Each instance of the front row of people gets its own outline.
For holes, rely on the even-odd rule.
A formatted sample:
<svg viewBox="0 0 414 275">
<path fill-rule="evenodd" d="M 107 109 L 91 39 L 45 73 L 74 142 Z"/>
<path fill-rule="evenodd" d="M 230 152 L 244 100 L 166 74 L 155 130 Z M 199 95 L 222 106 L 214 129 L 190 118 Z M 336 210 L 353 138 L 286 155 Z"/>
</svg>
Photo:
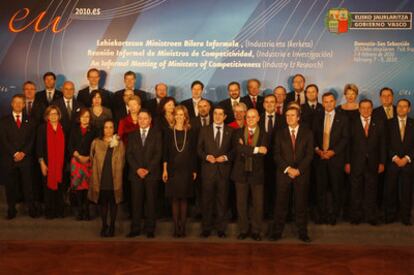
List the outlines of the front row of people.
<svg viewBox="0 0 414 275">
<path fill-rule="evenodd" d="M 44 124 L 39 127 L 35 136 L 33 123 L 22 114 L 25 104 L 23 95 L 15 95 L 12 100 L 12 114 L 1 121 L 0 141 L 3 159 L 2 170 L 6 172 L 6 192 L 9 220 L 16 216 L 16 190 L 18 182 L 22 182 L 24 198 L 31 216 L 35 216 L 39 207 L 38 200 L 33 197 L 33 189 L 42 189 L 30 180 L 35 173 L 34 164 L 40 165 L 46 218 L 64 217 L 65 176 L 70 175 L 70 191 L 74 198 L 79 220 L 89 220 L 89 200 L 100 205 L 102 218 L 101 236 L 114 236 L 117 205 L 123 201 L 124 167 L 127 162 L 128 180 L 130 185 L 131 229 L 127 237 L 136 237 L 144 231 L 148 238 L 153 238 L 156 225 L 156 202 L 160 178 L 166 185 L 166 196 L 171 199 L 175 238 L 186 236 L 187 199 L 194 195 L 196 178 L 201 177 L 202 237 L 209 237 L 214 229 L 219 237 L 225 237 L 230 180 L 235 183 L 236 191 L 239 232 L 238 239 L 246 239 L 249 235 L 258 242 L 262 237 L 265 169 L 269 168 L 267 155 L 272 154 L 276 173 L 276 191 L 274 223 L 269 239 L 276 240 L 281 238 L 288 213 L 291 189 L 293 193 L 295 216 L 299 240 L 310 242 L 307 230 L 308 194 L 310 175 L 316 166 L 318 212 L 321 220 L 335 219 L 340 209 L 340 179 L 344 168 L 350 171 L 352 204 L 351 209 L 351 222 L 357 224 L 365 218 L 371 224 L 377 224 L 376 192 L 378 173 L 382 173 L 387 163 L 387 198 L 385 203 L 386 219 L 395 220 L 397 209 L 398 179 L 402 182 L 401 212 L 403 224 L 410 224 L 412 171 L 411 161 L 414 157 L 414 123 L 407 115 L 410 109 L 410 102 L 402 98 L 397 105 L 397 117 L 389 122 L 387 135 L 382 121 L 376 121 L 372 116 L 373 106 L 371 100 L 362 100 L 359 104 L 360 119 L 349 126 L 345 117 L 335 113 L 335 97 L 329 92 L 321 97 L 325 111 L 318 114 L 311 126 L 300 123 L 300 109 L 293 103 L 285 112 L 286 126 L 277 130 L 273 139 L 260 124 L 260 115 L 256 109 L 248 109 L 244 127 L 235 130 L 224 123 L 227 114 L 221 106 L 214 107 L 211 123 L 207 126 L 193 129 L 186 106 L 178 105 L 172 111 L 171 124 L 165 130 L 152 120 L 150 112 L 133 107 L 138 101 L 131 100 L 131 120 L 128 127 L 120 126 L 121 138 L 116 134 L 114 122 L 110 119 L 105 120 L 100 134 L 91 125 L 91 111 L 85 108 L 80 110 L 78 123 L 67 138 L 60 122 L 61 114 L 59 108 L 53 105 L 47 108 L 44 115 Z M 328 208 L 326 188 L 331 188 L 332 199 Z M 145 215 L 143 231 L 140 222 Z M 350 145 L 346 142 L 350 134 Z"/>
</svg>

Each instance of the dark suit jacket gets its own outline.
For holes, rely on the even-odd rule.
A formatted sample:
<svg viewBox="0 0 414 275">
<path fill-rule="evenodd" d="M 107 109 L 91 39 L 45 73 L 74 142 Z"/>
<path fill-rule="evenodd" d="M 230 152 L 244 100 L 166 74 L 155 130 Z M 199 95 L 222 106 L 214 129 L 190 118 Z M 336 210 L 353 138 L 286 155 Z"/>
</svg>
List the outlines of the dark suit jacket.
<svg viewBox="0 0 414 275">
<path fill-rule="evenodd" d="M 368 164 L 368 168 L 372 171 L 377 171 L 380 163 L 385 165 L 386 157 L 386 141 L 383 121 L 372 117 L 371 120 L 367 138 L 365 135 L 364 127 L 360 119 L 354 120 L 350 126 L 351 131 L 350 134 L 350 142 L 348 147 L 350 151 L 351 174 L 360 174 L 364 172 L 366 161 Z"/>
<path fill-rule="evenodd" d="M 308 105 L 310 104 L 306 103 L 301 105 L 301 115 L 300 122 L 301 120 L 301 125 L 308 127 L 310 128 L 308 129 L 312 129 L 313 123 L 314 118 L 316 114 L 325 112 L 323 107 L 322 104 L 318 103 L 317 104 L 315 109 L 313 109 Z"/>
<path fill-rule="evenodd" d="M 309 173 L 311 161 L 312 161 L 314 153 L 314 147 L 312 131 L 306 127 L 300 126 L 296 135 L 295 150 L 294 152 L 291 140 L 291 134 L 288 127 L 286 127 L 276 133 L 274 148 L 274 159 L 277 165 L 277 172 L 279 176 L 284 174 L 285 169 L 290 166 L 290 167 L 298 169 L 300 171 L 301 175 L 305 175 Z"/>
<path fill-rule="evenodd" d="M 399 123 L 396 115 L 393 119 L 388 120 L 388 131 L 389 135 L 388 154 L 388 158 L 391 163 L 393 156 L 403 157 L 407 155 L 411 158 L 411 161 L 414 161 L 414 120 L 407 117 L 406 125 L 405 134 L 403 142 L 401 140 L 400 132 L 399 127 Z"/>
<path fill-rule="evenodd" d="M 76 100 L 84 106 L 89 108 L 92 104 L 92 101 L 89 90 L 89 86 L 79 91 Z M 112 110 L 112 93 L 109 91 L 102 88 L 97 88 L 102 92 L 103 96 L 102 101 L 102 105 Z"/>
<path fill-rule="evenodd" d="M 256 108 L 260 114 L 264 112 L 263 101 L 264 103 L 264 97 L 259 95 L 257 97 Z M 240 102 L 241 102 L 245 103 L 248 109 L 254 108 L 253 107 L 253 103 L 249 95 L 245 95 L 247 96 L 241 97 Z"/>
<path fill-rule="evenodd" d="M 387 121 L 388 119 L 384 109 L 383 106 L 379 106 L 373 110 L 373 114 L 372 115 L 375 119 L 382 120 L 384 124 L 385 127 L 387 127 Z M 396 113 L 396 108 L 397 107 L 393 106 L 393 112 L 394 118 L 397 114 Z"/>
<path fill-rule="evenodd" d="M 35 130 L 34 123 L 24 115 L 21 119 L 22 123 L 20 128 L 18 128 L 16 123 L 12 114 L 10 114 L 2 118 L 0 122 L 0 128 L 1 132 L 0 134 L 1 158 L 1 162 L 6 169 L 8 169 L 14 166 L 29 166 L 33 165 L 32 159 L 33 155 L 33 150 L 35 135 Z M 21 162 L 15 163 L 13 159 L 16 152 L 24 152 L 26 156 L 25 156 Z"/>
<path fill-rule="evenodd" d="M 181 105 L 183 105 L 187 108 L 190 118 L 196 117 L 195 116 L 195 112 L 193 103 L 192 98 L 185 100 L 181 102 Z M 209 104 L 210 102 L 211 110 L 212 110 L 214 106 L 211 101 L 208 100 Z M 203 99 L 205 99 L 204 97 Z"/>
<path fill-rule="evenodd" d="M 285 99 L 285 104 L 289 104 L 291 102 L 296 100 L 295 95 L 295 91 L 290 91 L 292 92 L 287 93 L 286 100 Z M 305 102 L 307 102 L 306 95 L 305 97 Z"/>
<path fill-rule="evenodd" d="M 202 174 L 202 179 L 207 181 L 218 173 L 220 174 L 222 178 L 227 179 L 229 178 L 231 170 L 231 162 L 233 158 L 232 139 L 233 129 L 225 124 L 223 130 L 223 135 L 221 145 L 219 149 L 214 141 L 214 136 L 213 123 L 206 127 L 202 127 L 199 134 L 198 141 L 197 151 L 198 155 L 201 160 Z M 213 155 L 214 157 L 218 157 L 223 155 L 227 155 L 228 161 L 221 163 L 209 163 L 206 159 L 207 155 Z"/>
<path fill-rule="evenodd" d="M 236 182 L 243 183 L 247 182 L 247 175 L 253 184 L 263 184 L 265 172 L 264 171 L 264 159 L 265 155 L 260 153 L 254 154 L 254 147 L 244 143 L 245 139 L 244 134 L 245 127 L 236 130 L 233 135 L 233 146 L 235 153 L 234 161 L 231 175 L 231 179 Z M 263 127 L 257 126 L 256 130 L 260 129 L 259 137 L 257 142 L 256 147 L 264 146 L 269 150 L 268 143 L 268 136 L 265 132 Z M 252 171 L 250 172 L 245 171 L 246 162 L 251 163 L 252 165 Z M 242 140 L 244 144 L 240 144 L 240 140 Z"/>
<path fill-rule="evenodd" d="M 330 141 L 329 150 L 333 150 L 336 154 L 329 161 L 338 168 L 343 168 L 347 154 L 347 147 L 349 140 L 349 127 L 347 118 L 344 114 L 336 111 L 334 116 L 330 134 Z M 315 116 L 314 122 L 312 128 L 314 134 L 314 138 L 315 146 L 322 150 L 323 144 L 323 132 L 324 128 L 325 110 Z M 319 158 L 316 159 L 319 160 Z"/>
<path fill-rule="evenodd" d="M 224 108 L 227 117 L 226 118 L 225 123 L 228 124 L 234 121 L 235 120 L 232 103 L 230 98 L 228 98 L 218 103 L 218 105 Z"/>
<path fill-rule="evenodd" d="M 73 126 L 77 121 L 80 109 L 82 106 L 74 97 L 72 100 L 72 110 L 70 119 L 69 117 L 66 104 L 64 97 L 60 97 L 62 98 L 59 98 L 52 103 L 57 106 L 58 106 L 61 112 L 61 117 L 60 122 L 62 125 L 65 135 L 66 138 L 69 138 L 70 131 Z"/>
<path fill-rule="evenodd" d="M 144 180 L 153 181 L 159 180 L 161 176 L 162 143 L 163 142 L 161 133 L 156 127 L 151 127 L 147 134 L 147 135 L 144 147 L 141 140 L 140 130 L 134 131 L 128 135 L 128 141 L 126 157 L 130 168 L 129 173 L 129 179 L 134 183 L 142 181 L 142 179 L 136 173 L 137 169 L 142 168 L 148 169 L 149 173 Z"/>
<path fill-rule="evenodd" d="M 148 100 L 143 104 L 144 108 L 148 110 L 151 114 L 153 118 L 157 117 L 158 115 L 158 103 L 156 99 L 157 98 L 153 98 Z"/>
<path fill-rule="evenodd" d="M 55 89 L 55 92 L 53 96 L 52 103 L 50 103 L 49 103 L 47 99 L 46 90 L 38 91 L 35 95 L 35 99 L 33 103 L 32 110 L 32 116 L 35 120 L 37 124 L 39 124 L 43 123 L 44 119 L 43 120 L 44 113 L 47 107 L 52 104 L 56 100 L 63 97 L 63 93 L 60 91 Z"/>
</svg>

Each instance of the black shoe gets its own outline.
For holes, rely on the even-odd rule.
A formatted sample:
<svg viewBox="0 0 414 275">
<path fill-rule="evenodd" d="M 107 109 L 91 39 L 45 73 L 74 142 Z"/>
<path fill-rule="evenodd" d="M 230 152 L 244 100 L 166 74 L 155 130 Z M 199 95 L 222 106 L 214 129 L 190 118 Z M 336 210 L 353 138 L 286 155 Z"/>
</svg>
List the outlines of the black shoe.
<svg viewBox="0 0 414 275">
<path fill-rule="evenodd" d="M 140 232 L 138 231 L 132 231 L 125 236 L 128 238 L 132 238 L 136 237 L 140 235 Z"/>
<path fill-rule="evenodd" d="M 303 233 L 299 235 L 299 240 L 300 240 L 306 243 L 310 243 L 311 241 L 311 240 L 307 234 L 305 233 Z"/>
<path fill-rule="evenodd" d="M 403 220 L 402 223 L 403 225 L 408 226 L 412 226 L 413 225 L 411 221 L 409 220 Z"/>
<path fill-rule="evenodd" d="M 238 240 L 242 240 L 246 239 L 249 235 L 248 233 L 240 233 L 237 238 Z"/>
<path fill-rule="evenodd" d="M 280 233 L 273 233 L 269 236 L 269 240 L 272 241 L 277 241 L 281 239 L 282 238 L 282 234 Z"/>
<path fill-rule="evenodd" d="M 7 218 L 9 220 L 11 220 L 15 218 L 17 214 L 17 211 L 14 209 L 9 209 L 7 215 L 6 219 Z"/>
<path fill-rule="evenodd" d="M 103 237 L 107 237 L 108 235 L 108 227 L 107 225 L 103 225 L 101 229 L 100 236 Z"/>
<path fill-rule="evenodd" d="M 372 226 L 376 226 L 379 225 L 379 221 L 377 220 L 371 220 L 367 222 Z"/>
<path fill-rule="evenodd" d="M 221 231 L 218 231 L 217 234 L 218 237 L 221 238 L 226 238 L 226 236 L 225 232 Z"/>
<path fill-rule="evenodd" d="M 259 233 L 253 233 L 251 236 L 253 240 L 257 241 L 261 241 L 262 239 Z"/>
<path fill-rule="evenodd" d="M 148 239 L 156 238 L 155 237 L 154 232 L 147 232 L 147 235 L 146 235 Z"/>
<path fill-rule="evenodd" d="M 203 230 L 201 234 L 200 233 L 200 237 L 204 238 L 208 238 L 211 234 L 211 232 L 206 230 Z"/>
<path fill-rule="evenodd" d="M 329 219 L 329 224 L 333 226 L 336 225 L 337 221 L 336 217 L 335 216 L 331 216 Z"/>
<path fill-rule="evenodd" d="M 360 219 L 351 219 L 350 223 L 353 225 L 359 225 L 361 223 Z"/>
<path fill-rule="evenodd" d="M 110 225 L 108 230 L 107 233 L 107 237 L 114 237 L 115 233 L 115 225 L 113 224 L 111 225 Z"/>
<path fill-rule="evenodd" d="M 386 225 L 387 224 L 390 224 L 395 222 L 395 218 L 393 217 L 385 217 L 384 221 Z"/>
<path fill-rule="evenodd" d="M 37 214 L 36 210 L 33 206 L 29 208 L 29 216 L 32 218 L 37 218 Z"/>
</svg>

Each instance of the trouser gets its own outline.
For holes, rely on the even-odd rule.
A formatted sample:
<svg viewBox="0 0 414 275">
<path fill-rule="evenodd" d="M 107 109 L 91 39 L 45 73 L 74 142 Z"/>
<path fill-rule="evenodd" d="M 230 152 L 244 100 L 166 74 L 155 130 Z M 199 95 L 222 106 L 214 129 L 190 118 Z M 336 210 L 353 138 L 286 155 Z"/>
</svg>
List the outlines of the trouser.
<svg viewBox="0 0 414 275">
<path fill-rule="evenodd" d="M 249 233 L 249 213 L 252 212 L 251 221 L 251 232 L 255 234 L 259 234 L 262 230 L 263 214 L 263 192 L 264 188 L 263 184 L 257 184 L 241 183 L 237 182 L 236 185 L 237 202 L 238 220 L 238 224 L 240 233 Z M 252 201 L 251 206 L 253 211 L 249 211 L 249 192 L 251 195 Z"/>
<path fill-rule="evenodd" d="M 366 165 L 361 173 L 356 174 L 352 172 L 352 166 L 351 169 L 350 181 L 351 183 L 351 199 L 350 203 L 351 207 L 351 218 L 355 220 L 361 220 L 364 216 L 366 221 L 372 221 L 377 219 L 377 192 L 378 176 L 377 171 L 370 169 Z"/>
<path fill-rule="evenodd" d="M 132 214 L 131 231 L 140 231 L 141 227 L 141 220 L 144 209 L 146 215 L 144 228 L 146 232 L 154 232 L 156 223 L 156 206 L 159 180 L 147 180 L 142 180 L 131 182 L 131 206 Z"/>
<path fill-rule="evenodd" d="M 19 192 L 19 185 L 21 184 L 23 192 L 25 202 L 28 206 L 30 210 L 33 204 L 33 184 L 32 180 L 31 171 L 32 170 L 30 166 L 16 166 L 11 168 L 7 172 L 7 178 L 5 184 L 5 188 L 7 204 L 10 211 L 16 211 L 15 207 L 18 200 Z"/>
</svg>

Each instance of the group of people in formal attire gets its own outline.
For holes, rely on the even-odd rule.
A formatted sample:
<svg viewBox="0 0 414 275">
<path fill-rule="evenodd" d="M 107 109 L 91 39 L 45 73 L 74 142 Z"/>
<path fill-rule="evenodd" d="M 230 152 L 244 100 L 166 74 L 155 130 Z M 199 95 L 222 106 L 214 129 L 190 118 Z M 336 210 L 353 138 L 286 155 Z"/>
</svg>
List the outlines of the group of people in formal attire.
<svg viewBox="0 0 414 275">
<path fill-rule="evenodd" d="M 291 85 L 294 91 L 289 92 L 282 86 L 278 86 L 270 93 L 262 96 L 260 80 L 254 79 L 247 80 L 247 96 L 242 96 L 239 82 L 228 83 L 228 98 L 216 104 L 203 97 L 204 84 L 196 80 L 191 85 L 191 98 L 180 103 L 168 95 L 168 86 L 162 82 L 155 86 L 155 97 L 151 98 L 146 92 L 136 89 L 136 74 L 130 71 L 124 74 L 125 88 L 114 93 L 99 87 L 100 71 L 94 68 L 86 72 L 89 86 L 75 94 L 75 84 L 70 81 L 63 82 L 62 91 L 56 89 L 56 75 L 51 72 L 44 74 L 44 90 L 36 92 L 36 84 L 30 81 L 24 82 L 23 93 L 14 95 L 11 100 L 11 112 L 0 120 L 0 144 L 2 181 L 5 185 L 8 219 L 15 219 L 17 212 L 16 203 L 23 201 L 30 217 L 62 218 L 67 214 L 68 200 L 77 220 L 90 220 L 90 204 L 98 205 L 102 221 L 101 237 L 114 237 L 118 207 L 122 202 L 131 219 L 131 227 L 127 237 L 135 237 L 144 232 L 149 239 L 155 236 L 156 222 L 160 212 L 160 195 L 166 199 L 174 224 L 173 237 L 186 237 L 186 225 L 190 210 L 201 216 L 201 237 L 207 238 L 214 232 L 221 238 L 225 238 L 228 219 L 237 218 L 240 241 L 249 237 L 259 242 L 266 235 L 272 241 L 281 239 L 286 222 L 295 221 L 299 240 L 311 242 L 308 232 L 308 218 L 318 224 L 334 225 L 341 219 L 356 225 L 364 222 L 375 225 L 400 221 L 407 226 L 411 226 L 414 148 L 414 121 L 409 116 L 411 104 L 408 99 L 400 99 L 394 104 L 394 91 L 386 86 L 379 93 L 380 105 L 375 109 L 370 99 L 358 100 L 358 86 L 348 83 L 344 89 L 345 103 L 337 105 L 337 94 L 328 91 L 319 97 L 319 87 L 314 84 L 305 85 L 305 77 L 300 74 L 293 76 Z M 268 232 L 264 232 L 266 218 L 271 220 Z"/>
</svg>

